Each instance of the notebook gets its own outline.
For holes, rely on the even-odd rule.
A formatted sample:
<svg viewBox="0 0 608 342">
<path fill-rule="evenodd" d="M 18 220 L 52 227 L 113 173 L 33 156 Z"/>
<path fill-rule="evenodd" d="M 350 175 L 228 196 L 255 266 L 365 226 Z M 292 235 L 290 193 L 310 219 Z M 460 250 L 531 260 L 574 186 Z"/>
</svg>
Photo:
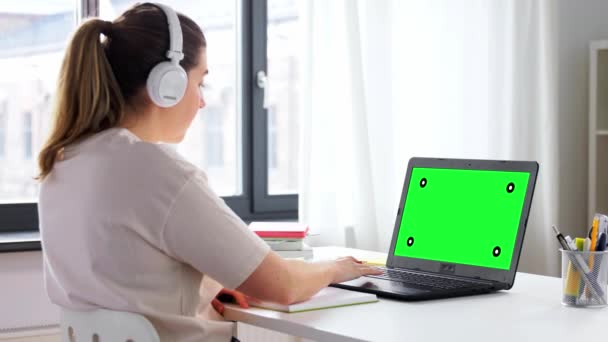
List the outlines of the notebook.
<svg viewBox="0 0 608 342">
<path fill-rule="evenodd" d="M 346 290 L 332 287 L 328 287 L 323 289 L 308 300 L 303 302 L 287 305 L 268 302 L 250 303 L 250 305 L 262 308 L 289 313 L 293 313 L 300 312 L 323 309 L 352 305 L 377 302 L 378 300 L 377 296 L 373 294 Z"/>
<path fill-rule="evenodd" d="M 380 267 L 385 274 L 367 276 L 331 286 L 371 293 L 381 296 L 407 300 L 418 300 L 478 294 L 510 289 L 513 285 L 531 205 L 538 169 L 537 162 L 415 158 L 409 162 L 385 267 Z"/>
</svg>

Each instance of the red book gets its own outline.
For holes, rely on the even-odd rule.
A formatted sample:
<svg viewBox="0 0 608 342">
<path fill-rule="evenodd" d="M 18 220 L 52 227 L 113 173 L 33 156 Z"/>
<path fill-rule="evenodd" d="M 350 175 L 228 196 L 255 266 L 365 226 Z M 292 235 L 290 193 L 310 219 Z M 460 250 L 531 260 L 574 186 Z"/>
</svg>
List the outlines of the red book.
<svg viewBox="0 0 608 342">
<path fill-rule="evenodd" d="M 304 238 L 306 235 L 309 229 L 308 225 L 306 224 L 295 222 L 251 222 L 249 225 L 250 229 L 260 237 L 265 238 Z"/>
</svg>

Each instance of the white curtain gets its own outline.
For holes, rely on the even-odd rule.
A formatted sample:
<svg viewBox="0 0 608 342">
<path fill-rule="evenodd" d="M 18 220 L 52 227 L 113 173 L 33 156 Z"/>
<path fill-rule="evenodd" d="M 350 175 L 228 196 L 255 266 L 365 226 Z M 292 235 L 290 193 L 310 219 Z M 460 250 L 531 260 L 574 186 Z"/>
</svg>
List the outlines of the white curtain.
<svg viewBox="0 0 608 342">
<path fill-rule="evenodd" d="M 388 251 L 408 160 L 414 156 L 463 158 L 536 160 L 541 164 L 519 270 L 544 274 L 558 274 L 558 258 L 550 227 L 556 221 L 557 153 L 557 115 L 555 109 L 555 71 L 553 8 L 550 0 L 525 1 L 459 0 L 312 0 L 303 2 L 306 41 L 302 51 L 303 99 L 301 147 L 300 204 L 300 220 L 309 223 L 314 234 L 311 238 L 312 245 L 340 245 L 373 250 Z"/>
</svg>

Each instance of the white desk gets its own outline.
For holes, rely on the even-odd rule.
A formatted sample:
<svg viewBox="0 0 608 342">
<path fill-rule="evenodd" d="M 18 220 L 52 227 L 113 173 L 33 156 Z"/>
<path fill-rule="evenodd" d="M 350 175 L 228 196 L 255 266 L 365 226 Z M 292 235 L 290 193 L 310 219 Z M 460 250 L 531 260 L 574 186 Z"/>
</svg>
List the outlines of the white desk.
<svg viewBox="0 0 608 342">
<path fill-rule="evenodd" d="M 608 309 L 586 309 L 561 306 L 561 279 L 522 273 L 518 272 L 513 289 L 491 294 L 416 302 L 407 302 L 383 299 L 376 303 L 290 314 L 255 308 L 243 309 L 233 305 L 227 305 L 224 315 L 229 319 L 309 339 L 321 341 L 485 341 L 577 341 L 595 332 L 595 339 L 605 339 L 605 327 L 608 322 Z M 333 247 L 315 248 L 315 259 L 349 254 L 361 257 L 377 257 L 383 254 Z"/>
</svg>

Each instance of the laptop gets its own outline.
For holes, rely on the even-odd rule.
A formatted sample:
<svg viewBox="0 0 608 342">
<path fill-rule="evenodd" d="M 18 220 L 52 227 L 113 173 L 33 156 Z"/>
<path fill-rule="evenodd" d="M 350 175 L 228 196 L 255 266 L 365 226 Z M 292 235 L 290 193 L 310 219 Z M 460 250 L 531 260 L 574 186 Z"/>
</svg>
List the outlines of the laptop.
<svg viewBox="0 0 608 342">
<path fill-rule="evenodd" d="M 386 265 L 383 274 L 366 276 L 350 281 L 331 285 L 340 288 L 378 294 L 378 296 L 411 301 L 471 295 L 509 289 L 513 286 L 539 167 L 537 162 L 417 158 L 412 158 L 409 162 Z"/>
</svg>

